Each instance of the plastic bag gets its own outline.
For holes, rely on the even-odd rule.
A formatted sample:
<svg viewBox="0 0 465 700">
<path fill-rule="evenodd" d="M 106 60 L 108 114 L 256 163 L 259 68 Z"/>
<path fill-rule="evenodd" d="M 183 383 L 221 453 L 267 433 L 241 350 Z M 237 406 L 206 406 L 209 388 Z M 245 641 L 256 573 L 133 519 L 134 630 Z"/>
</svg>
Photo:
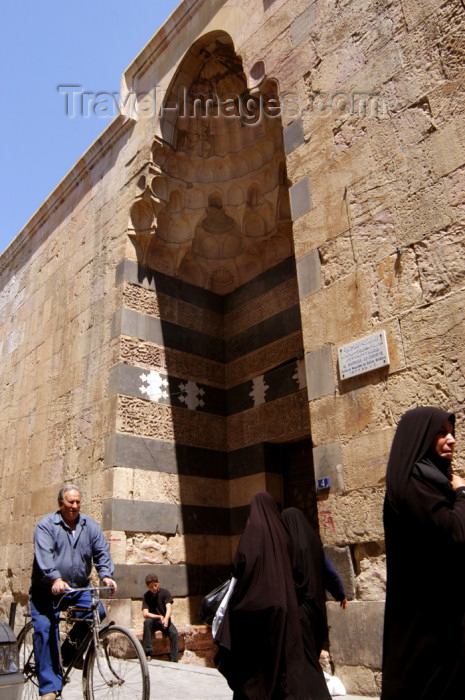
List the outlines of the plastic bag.
<svg viewBox="0 0 465 700">
<path fill-rule="evenodd" d="M 324 672 L 325 679 L 327 683 L 328 690 L 331 696 L 346 696 L 346 690 L 341 680 L 337 677 Z"/>
<path fill-rule="evenodd" d="M 232 577 L 229 583 L 229 586 L 226 593 L 221 601 L 215 616 L 212 623 L 212 633 L 213 639 L 215 639 L 220 626 L 224 616 L 229 600 L 234 589 L 235 584 L 237 580 L 236 578 Z"/>
<path fill-rule="evenodd" d="M 230 584 L 230 579 L 228 579 L 210 592 L 203 598 L 200 604 L 200 619 L 202 622 L 211 626 L 221 602 L 228 591 Z"/>
</svg>

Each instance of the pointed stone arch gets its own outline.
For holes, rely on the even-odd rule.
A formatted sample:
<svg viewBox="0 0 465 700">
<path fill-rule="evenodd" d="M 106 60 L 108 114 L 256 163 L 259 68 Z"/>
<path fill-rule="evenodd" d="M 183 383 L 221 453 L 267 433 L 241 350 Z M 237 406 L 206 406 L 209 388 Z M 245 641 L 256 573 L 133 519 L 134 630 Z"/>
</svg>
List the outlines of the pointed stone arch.
<svg viewBox="0 0 465 700">
<path fill-rule="evenodd" d="M 290 227 L 281 225 L 283 211 L 290 209 L 283 201 L 288 195 L 278 163 L 284 164 L 281 121 L 265 113 L 264 106 L 269 95 L 275 95 L 278 89 L 274 81 L 264 78 L 259 87 L 250 88 L 240 57 L 235 51 L 231 37 L 226 32 L 214 31 L 202 37 L 192 45 L 182 61 L 167 92 L 160 115 L 159 134 L 151 149 L 152 158 L 149 164 L 157 173 L 152 182 L 152 195 L 157 201 L 156 216 L 149 222 L 148 202 L 136 209 L 136 213 L 145 213 L 143 225 L 132 229 L 151 233 L 146 239 L 144 264 L 154 269 L 166 270 L 169 257 L 178 262 L 167 267 L 175 270 L 180 279 L 223 295 L 231 292 L 249 279 L 252 270 L 260 274 L 281 261 L 292 252 L 292 236 Z M 209 203 L 213 191 L 222 204 L 212 208 Z"/>
<path fill-rule="evenodd" d="M 162 365 L 154 367 L 169 387 L 170 411 L 158 413 L 153 427 L 155 450 L 159 441 L 171 441 L 176 456 L 184 534 L 197 534 L 190 509 L 200 516 L 202 536 L 224 536 L 221 554 L 199 553 L 199 545 L 185 545 L 189 593 L 196 589 L 198 559 L 218 575 L 220 563 L 229 559 L 234 536 L 240 532 L 252 493 L 266 489 L 282 502 L 288 490 L 283 489 L 285 444 L 311 440 L 299 299 L 281 118 L 266 114 L 266 101 L 279 92 L 276 83 L 266 77 L 263 65 L 249 78 L 227 32 L 216 31 L 199 38 L 184 56 L 165 96 L 154 140 L 143 152 L 148 161 L 133 164 L 134 184 L 143 175 L 135 191 L 142 225 L 130 229 L 138 260 L 137 283 L 146 288 L 136 304 L 137 293 L 131 288 L 131 304 L 143 310 L 144 318 L 130 319 L 129 330 L 157 345 L 156 352 L 150 346 L 143 351 L 163 358 Z M 211 489 L 219 488 L 221 506 L 203 510 L 203 503 L 212 503 Z M 308 465 L 309 492 L 314 493 L 313 464 Z"/>
</svg>

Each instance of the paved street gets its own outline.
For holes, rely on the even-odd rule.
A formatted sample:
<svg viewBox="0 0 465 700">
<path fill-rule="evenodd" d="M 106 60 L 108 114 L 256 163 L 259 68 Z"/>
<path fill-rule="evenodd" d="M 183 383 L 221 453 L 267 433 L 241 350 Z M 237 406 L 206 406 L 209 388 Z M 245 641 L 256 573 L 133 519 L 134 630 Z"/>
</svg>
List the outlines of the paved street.
<svg viewBox="0 0 465 700">
<path fill-rule="evenodd" d="M 149 664 L 151 688 L 151 700 L 182 700 L 186 697 L 190 700 L 232 700 L 232 693 L 223 677 L 214 669 L 201 667 L 179 663 L 179 664 L 152 660 Z M 71 683 L 67 685 L 63 693 L 63 700 L 82 700 L 81 672 L 74 671 Z M 371 700 L 360 696 L 346 695 L 344 700 Z"/>
</svg>

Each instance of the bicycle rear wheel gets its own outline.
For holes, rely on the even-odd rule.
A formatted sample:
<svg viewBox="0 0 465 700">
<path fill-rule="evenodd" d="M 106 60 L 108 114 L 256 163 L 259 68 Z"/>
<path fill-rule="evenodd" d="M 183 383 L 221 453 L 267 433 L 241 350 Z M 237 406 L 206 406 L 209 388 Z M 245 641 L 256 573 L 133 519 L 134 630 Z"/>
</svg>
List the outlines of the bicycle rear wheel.
<svg viewBox="0 0 465 700">
<path fill-rule="evenodd" d="M 149 700 L 150 690 L 148 665 L 141 645 L 137 638 L 131 631 L 117 625 L 111 625 L 100 631 L 100 649 L 90 648 L 86 656 L 83 678 L 83 692 L 85 700 Z"/>
<path fill-rule="evenodd" d="M 36 670 L 35 660 L 33 650 L 33 629 L 32 622 L 28 622 L 19 633 L 18 640 L 20 670 L 24 675 L 24 684 L 22 696 L 22 700 L 37 700 L 39 696 L 38 680 Z"/>
</svg>

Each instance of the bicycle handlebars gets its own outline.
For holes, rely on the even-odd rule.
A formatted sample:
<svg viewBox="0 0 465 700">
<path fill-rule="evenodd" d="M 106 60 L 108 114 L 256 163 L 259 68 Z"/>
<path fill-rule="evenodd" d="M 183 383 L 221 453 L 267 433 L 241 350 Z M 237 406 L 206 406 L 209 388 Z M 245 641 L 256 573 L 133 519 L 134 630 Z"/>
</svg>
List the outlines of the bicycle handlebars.
<svg viewBox="0 0 465 700">
<path fill-rule="evenodd" d="M 105 591 L 110 592 L 110 596 L 115 589 L 113 586 L 87 586 L 83 587 L 74 588 L 70 587 L 65 591 L 57 596 L 57 606 L 58 608 L 64 598 L 74 593 L 80 592 L 84 592 L 88 591 L 91 595 L 92 599 L 100 599 L 100 591 Z"/>
</svg>

